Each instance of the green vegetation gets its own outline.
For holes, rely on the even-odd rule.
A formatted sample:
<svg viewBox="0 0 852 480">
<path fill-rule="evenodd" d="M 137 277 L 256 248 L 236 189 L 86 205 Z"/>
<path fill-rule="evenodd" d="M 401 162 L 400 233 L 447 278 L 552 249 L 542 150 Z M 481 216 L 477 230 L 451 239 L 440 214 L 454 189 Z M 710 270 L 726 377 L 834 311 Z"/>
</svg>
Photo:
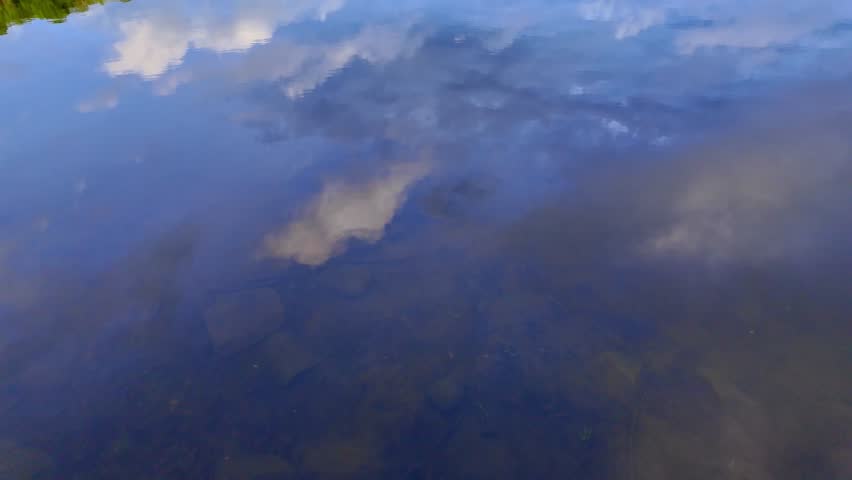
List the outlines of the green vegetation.
<svg viewBox="0 0 852 480">
<path fill-rule="evenodd" d="M 9 26 L 26 23 L 32 19 L 45 19 L 57 23 L 63 23 L 70 13 L 87 11 L 91 4 L 103 4 L 107 0 L 0 0 L 0 35 L 6 34 Z"/>
</svg>

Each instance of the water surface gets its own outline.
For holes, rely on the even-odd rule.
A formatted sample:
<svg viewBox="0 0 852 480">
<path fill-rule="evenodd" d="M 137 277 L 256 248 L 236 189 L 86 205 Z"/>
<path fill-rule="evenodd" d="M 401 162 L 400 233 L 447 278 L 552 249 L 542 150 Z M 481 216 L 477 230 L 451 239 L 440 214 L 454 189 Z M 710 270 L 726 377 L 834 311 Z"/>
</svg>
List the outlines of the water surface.
<svg viewBox="0 0 852 480">
<path fill-rule="evenodd" d="M 844 480 L 852 476 L 852 4 L 834 0 L 590 0 L 586 1 L 144 0 L 117 2 L 11 0 L 0 4 L 0 361 L 0 479 L 385 479 Z"/>
</svg>

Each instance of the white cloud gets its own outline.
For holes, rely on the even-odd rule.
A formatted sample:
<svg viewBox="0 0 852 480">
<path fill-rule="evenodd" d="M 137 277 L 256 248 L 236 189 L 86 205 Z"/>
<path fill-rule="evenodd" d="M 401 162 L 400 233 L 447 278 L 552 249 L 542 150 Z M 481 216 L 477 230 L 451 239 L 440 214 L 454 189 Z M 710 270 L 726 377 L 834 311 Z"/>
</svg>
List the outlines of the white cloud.
<svg viewBox="0 0 852 480">
<path fill-rule="evenodd" d="M 757 49 L 794 43 L 822 29 L 829 27 L 842 16 L 829 5 L 817 11 L 812 10 L 796 15 L 785 14 L 781 15 L 775 12 L 749 12 L 729 22 L 723 22 L 707 27 L 689 30 L 680 34 L 676 40 L 678 49 L 684 54 L 691 54 L 700 49 L 720 47 Z"/>
<path fill-rule="evenodd" d="M 794 42 L 808 35 L 829 27 L 839 20 L 852 17 L 852 3 L 832 0 L 813 0 L 809 2 L 789 2 L 774 0 L 759 0 L 751 2 L 728 0 L 663 0 L 647 1 L 625 0 L 591 0 L 580 3 L 577 8 L 578 15 L 584 20 L 612 23 L 616 39 L 624 39 L 635 36 L 672 18 L 696 18 L 710 22 L 708 26 L 691 28 L 677 34 L 676 45 L 683 54 L 691 54 L 702 48 L 722 47 L 743 48 L 761 48 Z"/>
<path fill-rule="evenodd" d="M 614 136 L 622 135 L 630 133 L 630 129 L 624 124 L 614 119 L 610 119 L 603 122 L 604 127 Z"/>
<path fill-rule="evenodd" d="M 496 19 L 483 19 L 486 24 L 491 23 L 491 27 L 494 31 L 491 36 L 486 36 L 483 40 L 483 45 L 489 50 L 496 53 L 501 51 L 511 46 L 525 31 L 536 23 L 531 14 L 524 12 L 510 11 L 497 15 Z"/>
<path fill-rule="evenodd" d="M 246 57 L 242 66 L 235 71 L 239 82 L 259 80 L 281 80 L 284 93 L 291 98 L 297 97 L 315 88 L 353 60 L 358 58 L 376 65 L 383 65 L 396 59 L 411 56 L 422 44 L 424 37 L 422 33 L 415 32 L 409 24 L 366 26 L 354 36 L 330 44 L 300 44 L 289 41 L 277 41 L 261 49 L 253 51 Z"/>
<path fill-rule="evenodd" d="M 117 90 L 105 90 L 88 99 L 81 101 L 77 106 L 77 110 L 82 113 L 88 113 L 98 111 L 114 109 L 119 104 L 119 96 Z"/>
<path fill-rule="evenodd" d="M 161 9 L 147 17 L 120 22 L 118 26 L 124 38 L 113 46 L 117 57 L 105 63 L 104 68 L 112 76 L 134 74 L 149 78 L 160 76 L 170 68 L 180 65 L 190 48 L 206 49 L 219 53 L 247 50 L 255 45 L 267 42 L 273 35 L 278 26 L 309 18 L 323 19 L 329 14 L 341 8 L 345 0 L 324 0 L 317 2 L 305 0 L 292 0 L 285 2 L 273 2 L 269 0 L 253 0 L 239 3 L 239 10 L 223 18 L 185 14 L 176 10 Z"/>
<path fill-rule="evenodd" d="M 119 27 L 125 38 L 114 46 L 118 58 L 107 62 L 104 66 L 106 71 L 112 76 L 135 74 L 145 77 L 155 77 L 162 74 L 170 67 L 181 63 L 189 47 L 191 33 L 185 24 L 175 29 L 165 28 L 155 20 L 134 20 L 121 23 Z"/>
<path fill-rule="evenodd" d="M 190 28 L 171 17 L 161 22 L 157 19 L 137 20 L 121 24 L 126 39 L 115 46 L 120 55 L 117 59 L 106 64 L 107 71 L 114 75 L 133 73 L 156 80 L 153 91 L 157 95 L 171 95 L 182 85 L 209 76 L 218 76 L 228 82 L 242 83 L 260 80 L 281 82 L 281 88 L 287 96 L 294 98 L 312 90 L 357 58 L 375 65 L 382 65 L 411 55 L 421 46 L 425 36 L 409 22 L 365 26 L 352 36 L 332 42 L 301 43 L 288 39 L 270 40 L 280 20 L 271 20 L 274 16 L 267 16 L 266 20 L 261 21 L 251 17 L 245 17 L 230 24 L 217 26 L 207 23 L 205 28 Z M 215 63 L 192 67 L 177 68 L 190 47 L 207 49 L 218 52 L 235 51 L 247 51 L 238 67 L 221 68 Z M 288 11 L 284 16 L 288 21 L 310 15 L 321 19 L 342 5 L 342 0 L 327 0 L 324 4 L 314 5 L 315 10 Z M 263 48 L 250 49 L 252 45 L 267 43 Z"/>
<path fill-rule="evenodd" d="M 153 86 L 154 94 L 160 96 L 166 96 L 174 94 L 180 86 L 189 83 L 196 77 L 192 70 L 183 69 L 163 76 L 158 79 Z"/>
<path fill-rule="evenodd" d="M 578 4 L 578 12 L 581 18 L 590 21 L 610 22 L 614 24 L 615 30 L 614 36 L 618 39 L 622 39 L 634 36 L 652 27 L 663 23 L 666 19 L 666 11 L 662 6 L 656 7 L 644 7 L 618 0 L 596 0 Z"/>
<path fill-rule="evenodd" d="M 356 239 L 372 243 L 383 238 L 385 227 L 390 223 L 399 208 L 404 202 L 408 188 L 428 173 L 429 166 L 422 162 L 395 165 L 385 174 L 363 184 L 350 184 L 340 181 L 328 183 L 312 201 L 302 215 L 280 231 L 268 235 L 264 238 L 263 249 L 264 256 L 283 259 L 291 259 L 304 265 L 320 265 L 344 249 L 347 241 Z"/>
</svg>

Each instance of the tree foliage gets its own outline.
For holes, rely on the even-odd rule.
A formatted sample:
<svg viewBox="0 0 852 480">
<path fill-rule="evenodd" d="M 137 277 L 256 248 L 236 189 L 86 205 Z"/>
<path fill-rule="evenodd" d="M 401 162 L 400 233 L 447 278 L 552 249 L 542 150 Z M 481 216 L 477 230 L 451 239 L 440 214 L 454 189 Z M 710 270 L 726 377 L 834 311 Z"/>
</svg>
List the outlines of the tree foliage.
<svg viewBox="0 0 852 480">
<path fill-rule="evenodd" d="M 24 24 L 33 19 L 42 19 L 49 20 L 55 23 L 62 23 L 71 13 L 87 11 L 92 4 L 103 4 L 107 0 L 0 0 L 0 35 L 6 34 L 10 25 Z"/>
</svg>

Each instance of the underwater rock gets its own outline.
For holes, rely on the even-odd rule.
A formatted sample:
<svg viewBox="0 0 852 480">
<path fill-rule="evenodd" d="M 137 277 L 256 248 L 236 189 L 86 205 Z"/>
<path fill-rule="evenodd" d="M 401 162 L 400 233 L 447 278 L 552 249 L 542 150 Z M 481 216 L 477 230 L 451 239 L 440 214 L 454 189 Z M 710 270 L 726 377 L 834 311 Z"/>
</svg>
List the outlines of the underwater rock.
<svg viewBox="0 0 852 480">
<path fill-rule="evenodd" d="M 276 292 L 271 289 L 265 288 L 219 296 L 211 307 L 205 311 L 204 317 L 210 339 L 217 350 L 224 353 L 237 351 L 258 341 L 278 328 L 282 321 L 283 313 L 283 307 Z"/>
<path fill-rule="evenodd" d="M 429 215 L 439 218 L 456 218 L 465 214 L 476 204 L 495 192 L 496 180 L 492 178 L 484 178 L 464 177 L 437 186 L 423 196 L 421 200 L 421 207 Z"/>
<path fill-rule="evenodd" d="M 844 445 L 835 449 L 831 455 L 835 470 L 838 474 L 840 478 L 852 478 L 852 442 L 847 445 Z"/>
<path fill-rule="evenodd" d="M 347 297 L 357 297 L 362 295 L 367 292 L 372 282 L 372 273 L 370 269 L 364 266 L 352 265 L 345 265 L 340 267 L 327 270 L 320 276 L 319 283 L 321 288 L 328 288 L 337 293 Z"/>
<path fill-rule="evenodd" d="M 0 440 L 0 479 L 19 480 L 26 480 L 35 479 L 48 474 L 53 468 L 53 463 L 50 457 L 46 454 L 37 450 L 22 447 L 11 441 L 5 440 Z"/>
<path fill-rule="evenodd" d="M 634 390 L 636 386 L 641 366 L 636 359 L 632 359 L 620 353 L 612 351 L 608 351 L 598 356 L 595 363 L 596 371 L 603 393 L 613 398 L 626 402 L 631 401 L 634 394 Z"/>
<path fill-rule="evenodd" d="M 722 478 L 737 478 L 722 475 L 722 471 L 733 475 L 738 469 L 730 469 L 730 457 L 725 455 L 722 448 L 724 415 L 720 398 L 710 382 L 689 368 L 673 365 L 658 371 L 642 371 L 639 376 L 640 399 L 633 436 L 630 463 L 633 477 L 639 480 L 654 480 L 668 478 L 688 478 L 698 480 L 708 480 Z"/>
<path fill-rule="evenodd" d="M 676 426 L 681 429 L 690 428 L 701 430 L 714 427 L 718 428 L 718 420 L 722 412 L 720 398 L 710 382 L 703 377 L 685 368 L 674 367 L 660 372 L 641 372 L 639 379 L 639 388 L 641 389 L 642 407 L 644 413 Z"/>
<path fill-rule="evenodd" d="M 344 477 L 375 468 L 378 458 L 375 446 L 368 440 L 352 439 L 332 439 L 310 448 L 305 452 L 304 461 L 305 468 L 311 472 L 327 477 Z"/>
<path fill-rule="evenodd" d="M 264 342 L 261 348 L 263 357 L 271 366 L 277 374 L 281 382 L 285 384 L 289 383 L 294 377 L 318 364 L 319 360 L 311 351 L 303 346 L 288 334 L 282 333 L 276 333 Z"/>
<path fill-rule="evenodd" d="M 229 457 L 222 460 L 217 470 L 215 480 L 260 480 L 270 478 L 281 479 L 286 478 L 290 478 L 293 473 L 293 468 L 286 460 L 274 455 L 243 455 L 245 456 Z"/>
<path fill-rule="evenodd" d="M 520 473 L 517 454 L 518 450 L 511 443 L 504 441 L 488 432 L 483 432 L 481 423 L 473 417 L 465 418 L 446 446 L 448 463 L 451 469 L 450 478 L 462 478 L 468 480 L 489 480 L 523 478 L 528 478 Z"/>
<path fill-rule="evenodd" d="M 459 405 L 464 395 L 464 389 L 462 384 L 458 380 L 451 376 L 447 376 L 433 383 L 429 388 L 427 393 L 427 397 L 433 406 L 442 411 L 450 411 Z"/>
</svg>

